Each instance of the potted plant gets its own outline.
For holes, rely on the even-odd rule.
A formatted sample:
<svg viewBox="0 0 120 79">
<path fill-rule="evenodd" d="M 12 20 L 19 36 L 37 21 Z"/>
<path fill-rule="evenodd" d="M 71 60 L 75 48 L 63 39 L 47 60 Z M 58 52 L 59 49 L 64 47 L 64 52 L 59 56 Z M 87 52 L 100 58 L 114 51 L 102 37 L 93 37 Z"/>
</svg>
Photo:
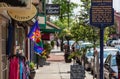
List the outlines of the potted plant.
<svg viewBox="0 0 120 79">
<path fill-rule="evenodd" d="M 54 41 L 51 41 L 51 45 L 53 49 L 54 47 L 54 43 L 55 45 Z"/>
<path fill-rule="evenodd" d="M 31 61 L 29 65 L 30 71 L 30 78 L 28 79 L 34 79 L 36 73 L 35 70 L 35 64 L 32 62 Z"/>
<path fill-rule="evenodd" d="M 46 51 L 45 49 L 39 57 L 39 63 L 40 67 L 44 67 L 43 66 L 45 63 L 47 57 L 46 53 L 47 55 Z"/>
<path fill-rule="evenodd" d="M 77 64 L 81 65 L 80 59 L 82 55 L 81 51 L 77 50 L 79 51 L 75 51 L 71 53 L 70 54 L 68 57 L 68 59 L 73 59 L 74 61 L 74 63 L 79 63 Z"/>
<path fill-rule="evenodd" d="M 44 50 L 46 50 L 46 55 L 48 58 L 51 51 L 52 47 L 51 44 L 50 44 L 46 42 L 45 44 L 44 42 L 43 48 L 44 46 Z"/>
</svg>

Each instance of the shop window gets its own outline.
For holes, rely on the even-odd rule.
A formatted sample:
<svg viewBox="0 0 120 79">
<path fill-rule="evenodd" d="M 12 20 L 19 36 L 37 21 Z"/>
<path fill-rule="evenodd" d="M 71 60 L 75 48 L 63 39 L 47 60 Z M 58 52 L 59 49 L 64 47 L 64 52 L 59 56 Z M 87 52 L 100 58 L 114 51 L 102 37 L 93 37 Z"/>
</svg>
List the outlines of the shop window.
<svg viewBox="0 0 120 79">
<path fill-rule="evenodd" d="M 20 46 L 20 49 L 23 50 L 23 54 L 25 55 L 25 29 L 24 31 L 23 27 L 19 26 L 17 26 L 15 33 L 15 37 L 16 45 Z"/>
</svg>

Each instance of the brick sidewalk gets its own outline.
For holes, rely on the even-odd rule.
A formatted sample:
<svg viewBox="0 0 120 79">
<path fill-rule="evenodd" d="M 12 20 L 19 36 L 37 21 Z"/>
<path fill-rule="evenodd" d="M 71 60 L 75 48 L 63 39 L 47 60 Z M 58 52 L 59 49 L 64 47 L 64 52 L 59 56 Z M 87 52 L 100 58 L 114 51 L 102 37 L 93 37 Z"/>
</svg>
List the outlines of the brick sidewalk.
<svg viewBox="0 0 120 79">
<path fill-rule="evenodd" d="M 51 53 L 49 56 L 51 57 L 47 59 L 47 61 L 51 61 L 55 62 L 64 61 L 64 53 Z"/>
<path fill-rule="evenodd" d="M 70 70 L 70 65 L 74 64 L 72 62 L 70 63 L 65 63 L 64 57 L 64 53 L 62 52 L 56 53 L 58 52 L 55 53 L 50 53 L 50 58 L 47 59 L 47 63 L 50 63 L 47 65 L 42 66 L 44 67 L 38 67 L 40 68 L 36 70 L 36 74 L 35 79 L 70 79 L 70 72 L 69 74 Z M 88 72 L 86 72 L 86 76 L 85 79 L 93 79 L 92 75 Z"/>
</svg>

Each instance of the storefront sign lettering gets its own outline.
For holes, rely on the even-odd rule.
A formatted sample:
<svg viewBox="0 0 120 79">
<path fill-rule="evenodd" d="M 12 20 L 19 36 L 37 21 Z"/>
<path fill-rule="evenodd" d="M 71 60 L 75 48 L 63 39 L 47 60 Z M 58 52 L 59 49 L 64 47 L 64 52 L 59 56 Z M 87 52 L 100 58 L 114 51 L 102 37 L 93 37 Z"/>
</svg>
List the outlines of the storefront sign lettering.
<svg viewBox="0 0 120 79">
<path fill-rule="evenodd" d="M 60 14 L 60 6 L 57 4 L 46 4 L 46 14 L 51 15 L 56 15 Z"/>
</svg>

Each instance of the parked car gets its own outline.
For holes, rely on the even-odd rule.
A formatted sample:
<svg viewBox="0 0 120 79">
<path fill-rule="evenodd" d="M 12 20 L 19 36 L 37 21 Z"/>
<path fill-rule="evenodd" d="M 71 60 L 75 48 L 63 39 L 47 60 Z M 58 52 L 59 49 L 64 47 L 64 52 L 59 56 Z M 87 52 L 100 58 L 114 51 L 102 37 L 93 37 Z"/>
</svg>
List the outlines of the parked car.
<svg viewBox="0 0 120 79">
<path fill-rule="evenodd" d="M 92 74 L 97 75 L 97 68 L 99 68 L 100 65 L 100 53 L 99 52 L 100 52 L 100 50 L 98 50 L 98 52 L 99 54 L 98 54 L 99 56 L 98 57 L 99 57 L 99 59 L 98 59 L 99 61 L 98 61 L 96 59 L 94 60 L 95 57 L 94 57 L 91 59 L 91 72 Z M 103 62 L 105 62 L 105 61 L 108 55 L 112 54 L 112 53 L 115 53 L 116 54 L 116 52 L 118 52 L 118 49 L 115 49 L 115 48 L 104 48 L 103 54 L 104 54 L 104 57 L 103 57 Z M 99 62 L 99 65 L 95 63 Z M 99 70 L 99 69 L 98 70 Z"/>
<path fill-rule="evenodd" d="M 70 52 L 72 50 L 72 46 L 75 41 L 71 40 L 69 40 Z M 68 42 L 66 41 L 63 42 L 63 47 L 66 48 L 64 47 L 68 45 Z"/>
<path fill-rule="evenodd" d="M 89 46 L 90 47 L 94 46 L 93 45 L 92 43 L 88 42 L 83 42 L 80 44 L 80 48 L 84 48 Z"/>
<path fill-rule="evenodd" d="M 116 46 L 114 45 L 117 45 L 119 43 L 118 40 L 114 40 L 111 42 L 111 46 L 114 47 Z"/>
<path fill-rule="evenodd" d="M 114 47 L 120 51 L 120 45 L 117 45 Z"/>
<path fill-rule="evenodd" d="M 105 61 L 104 66 L 104 79 L 118 79 L 118 67 L 116 61 L 116 54 L 114 53 L 113 55 L 113 53 L 109 55 L 108 56 Z M 119 60 L 119 62 L 120 62 L 120 61 Z"/>
<path fill-rule="evenodd" d="M 86 70 L 90 70 L 91 69 L 90 65 L 91 67 L 91 58 L 93 58 L 94 49 L 92 48 L 90 49 L 88 49 L 85 56 L 85 68 Z"/>
<path fill-rule="evenodd" d="M 108 46 L 111 46 L 111 42 L 114 40 L 110 39 L 106 42 L 107 47 Z"/>
</svg>

